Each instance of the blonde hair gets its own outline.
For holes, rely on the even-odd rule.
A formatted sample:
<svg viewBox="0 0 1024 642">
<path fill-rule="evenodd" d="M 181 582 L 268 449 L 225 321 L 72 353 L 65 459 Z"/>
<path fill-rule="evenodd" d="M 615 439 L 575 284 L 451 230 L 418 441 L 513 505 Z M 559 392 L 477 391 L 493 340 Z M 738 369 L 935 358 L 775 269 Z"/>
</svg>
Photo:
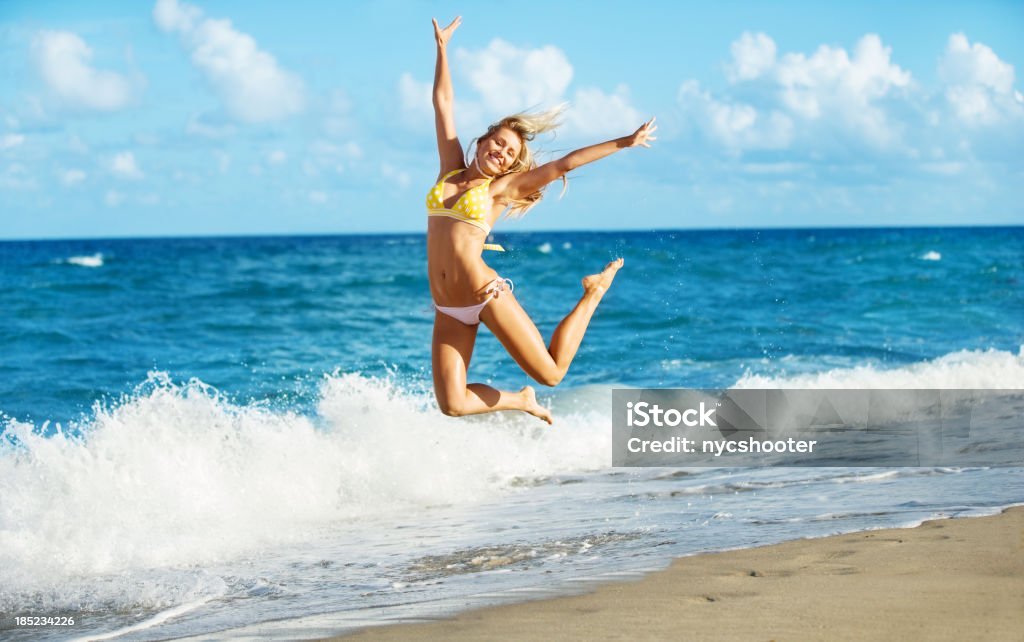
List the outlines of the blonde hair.
<svg viewBox="0 0 1024 642">
<path fill-rule="evenodd" d="M 493 135 L 501 128 L 506 127 L 517 133 L 522 141 L 522 146 L 517 157 L 506 171 L 500 175 L 530 171 L 537 166 L 536 160 L 528 145 L 537 135 L 556 130 L 561 124 L 560 119 L 566 108 L 565 103 L 548 110 L 540 112 L 521 112 L 506 117 L 491 125 L 484 134 L 471 142 L 470 148 Z M 542 199 L 544 187 L 533 193 L 509 202 L 507 216 L 518 217 L 524 214 Z M 567 186 L 567 179 L 563 176 L 563 193 Z"/>
</svg>

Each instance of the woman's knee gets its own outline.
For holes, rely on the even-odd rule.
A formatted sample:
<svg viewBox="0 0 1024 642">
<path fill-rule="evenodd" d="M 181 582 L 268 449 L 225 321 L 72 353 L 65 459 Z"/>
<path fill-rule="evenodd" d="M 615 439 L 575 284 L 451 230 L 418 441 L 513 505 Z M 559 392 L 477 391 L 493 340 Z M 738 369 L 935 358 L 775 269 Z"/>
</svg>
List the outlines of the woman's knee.
<svg viewBox="0 0 1024 642">
<path fill-rule="evenodd" d="M 444 415 L 454 417 L 464 416 L 465 412 L 465 392 L 461 395 L 454 394 L 438 391 L 435 396 L 440 410 Z"/>
<path fill-rule="evenodd" d="M 534 376 L 535 380 L 542 385 L 549 387 L 555 387 L 561 382 L 567 372 L 555 366 L 550 368 L 546 368 L 538 372 Z"/>
</svg>

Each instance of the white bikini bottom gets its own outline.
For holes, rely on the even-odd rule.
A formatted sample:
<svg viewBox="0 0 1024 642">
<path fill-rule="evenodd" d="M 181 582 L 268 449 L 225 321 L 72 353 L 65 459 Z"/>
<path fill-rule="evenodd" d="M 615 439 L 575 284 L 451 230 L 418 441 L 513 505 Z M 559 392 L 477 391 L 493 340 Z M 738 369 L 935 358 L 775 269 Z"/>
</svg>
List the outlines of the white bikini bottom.
<svg viewBox="0 0 1024 642">
<path fill-rule="evenodd" d="M 509 279 L 505 279 L 498 277 L 489 283 L 484 290 L 485 299 L 480 303 L 474 305 L 462 307 L 450 307 L 440 306 L 434 303 L 434 309 L 453 318 L 466 325 L 476 325 L 480 323 L 480 314 L 492 299 L 497 299 L 502 291 L 512 292 L 514 288 L 513 282 Z"/>
</svg>

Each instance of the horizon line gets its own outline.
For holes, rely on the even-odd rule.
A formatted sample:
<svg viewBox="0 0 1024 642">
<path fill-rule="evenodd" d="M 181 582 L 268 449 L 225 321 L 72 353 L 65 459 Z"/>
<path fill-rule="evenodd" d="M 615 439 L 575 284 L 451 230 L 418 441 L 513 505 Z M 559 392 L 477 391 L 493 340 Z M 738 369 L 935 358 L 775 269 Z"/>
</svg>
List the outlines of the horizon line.
<svg viewBox="0 0 1024 642">
<path fill-rule="evenodd" d="M 663 228 L 547 229 L 535 230 L 501 231 L 500 235 L 588 233 L 594 234 L 678 232 L 690 233 L 699 232 L 719 232 L 806 231 L 827 231 L 929 229 L 1005 229 L 1024 228 L 1024 223 L 1014 224 L 993 223 L 972 225 L 958 224 L 943 224 L 871 225 L 799 226 L 737 227 Z M 238 239 L 283 238 L 327 238 L 353 236 L 426 236 L 426 230 L 414 231 L 309 232 L 295 233 L 226 233 L 147 235 L 65 237 L 22 237 L 0 238 L 0 243 L 100 241 L 167 240 Z"/>
</svg>

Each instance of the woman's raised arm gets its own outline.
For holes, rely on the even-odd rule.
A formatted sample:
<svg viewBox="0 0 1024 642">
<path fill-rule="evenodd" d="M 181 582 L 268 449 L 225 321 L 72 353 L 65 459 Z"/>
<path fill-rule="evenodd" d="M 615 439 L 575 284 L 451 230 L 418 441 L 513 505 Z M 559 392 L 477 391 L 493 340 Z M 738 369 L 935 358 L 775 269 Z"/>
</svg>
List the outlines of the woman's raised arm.
<svg viewBox="0 0 1024 642">
<path fill-rule="evenodd" d="M 456 133 L 454 114 L 454 94 L 447 59 L 447 44 L 452 34 L 461 23 L 461 16 L 454 19 L 447 27 L 441 30 L 435 18 L 433 22 L 437 49 L 433 94 L 433 101 L 440 166 L 439 177 L 451 171 L 465 167 L 464 155 Z"/>
<path fill-rule="evenodd" d="M 651 135 L 657 129 L 653 117 L 631 135 L 578 149 L 559 159 L 547 163 L 526 172 L 506 175 L 497 181 L 492 191 L 497 190 L 504 199 L 515 200 L 537 192 L 574 169 L 606 157 L 619 150 L 637 146 L 650 147 L 649 142 L 657 139 Z"/>
</svg>

